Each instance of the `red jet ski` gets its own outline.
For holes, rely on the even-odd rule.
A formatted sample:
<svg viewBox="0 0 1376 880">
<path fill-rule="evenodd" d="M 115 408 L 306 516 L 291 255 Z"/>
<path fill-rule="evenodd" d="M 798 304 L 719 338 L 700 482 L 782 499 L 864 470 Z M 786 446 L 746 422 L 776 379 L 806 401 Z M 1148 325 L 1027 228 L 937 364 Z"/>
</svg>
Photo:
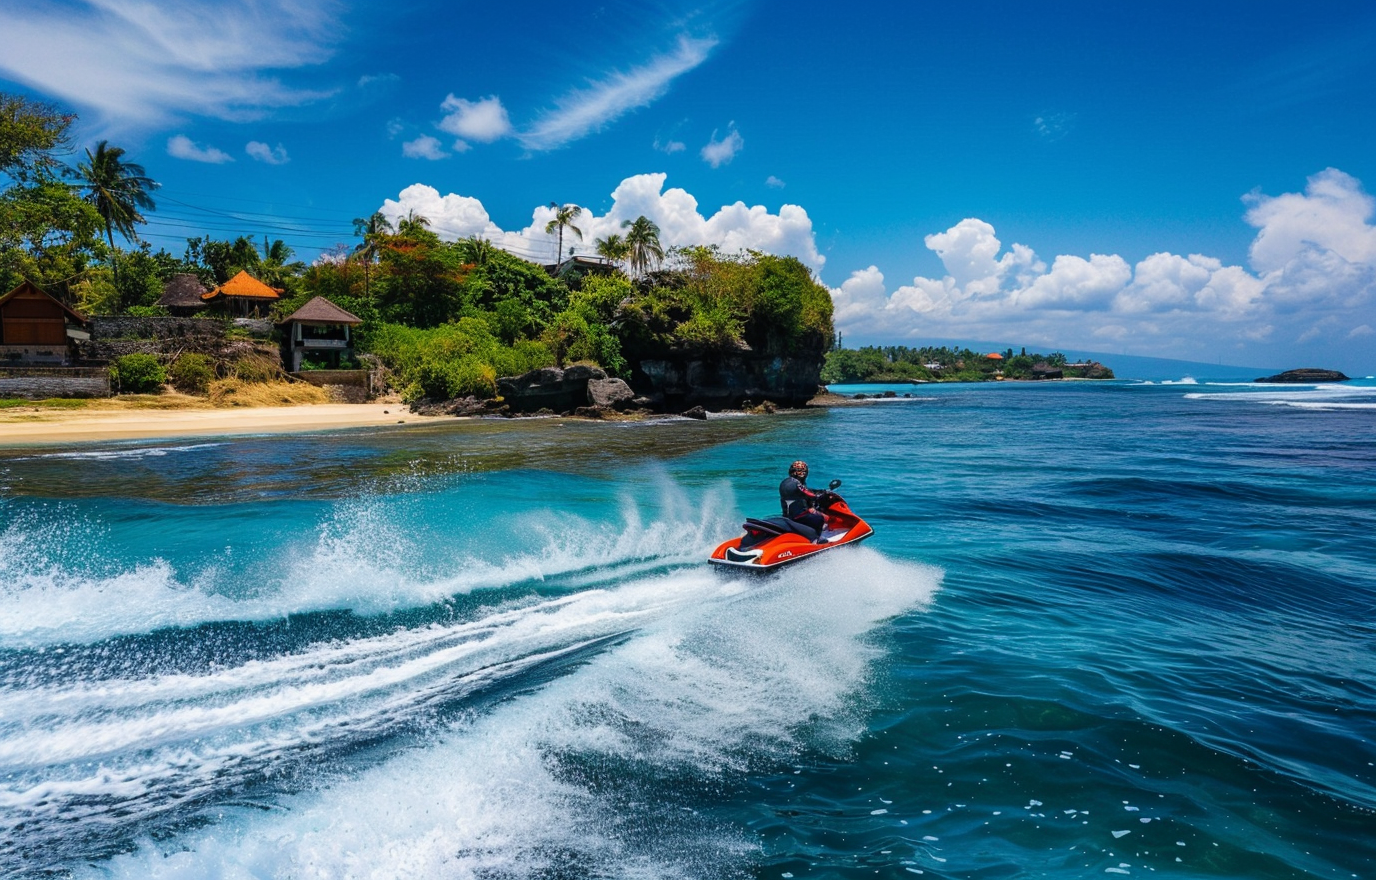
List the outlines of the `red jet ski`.
<svg viewBox="0 0 1376 880">
<path fill-rule="evenodd" d="M 775 569 L 840 546 L 857 543 L 873 535 L 874 531 L 866 522 L 852 512 L 845 502 L 834 490 L 841 485 L 841 480 L 833 480 L 827 489 L 819 494 L 818 509 L 826 518 L 824 529 L 820 534 L 808 526 L 781 516 L 758 519 L 748 518 L 743 525 L 745 535 L 725 542 L 716 548 L 709 559 L 711 563 L 759 572 Z"/>
</svg>

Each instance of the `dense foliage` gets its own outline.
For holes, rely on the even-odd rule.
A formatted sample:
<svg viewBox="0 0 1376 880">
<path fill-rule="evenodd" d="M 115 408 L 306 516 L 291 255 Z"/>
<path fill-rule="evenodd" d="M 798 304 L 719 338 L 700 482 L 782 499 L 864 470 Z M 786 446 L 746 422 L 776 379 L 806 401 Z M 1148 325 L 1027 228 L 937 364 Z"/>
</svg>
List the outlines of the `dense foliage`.
<svg viewBox="0 0 1376 880">
<path fill-rule="evenodd" d="M 1049 355 L 1027 352 L 1025 348 L 1015 355 L 1011 348 L 995 357 L 968 349 L 941 347 L 871 346 L 854 349 L 838 348 L 827 353 L 822 373 L 822 381 L 828 384 L 866 382 L 941 381 L 989 381 L 997 379 L 1032 379 L 1058 372 L 1065 377 L 1113 378 L 1112 371 L 1099 364 L 1071 365 L 1060 351 Z"/>
<path fill-rule="evenodd" d="M 62 159 L 72 153 L 69 129 L 75 117 L 47 105 L 0 93 L 0 291 L 26 278 L 87 314 L 157 315 L 164 287 L 177 273 L 195 274 L 205 286 L 220 285 L 242 270 L 282 293 L 272 315 L 278 322 L 318 295 L 360 318 L 352 336 L 358 353 L 373 355 L 389 368 L 408 397 L 492 396 L 496 378 L 550 365 L 590 363 L 629 379 L 637 362 L 673 351 L 728 356 L 746 352 L 820 360 L 833 341 L 831 296 L 800 260 L 752 252 L 725 255 L 713 246 L 665 250 L 656 224 L 644 216 L 625 222 L 621 233 L 595 242 L 606 263 L 552 273 L 477 238 L 444 242 L 420 215 L 390 219 L 379 212 L 353 221 L 358 245 L 338 245 L 309 267 L 298 261 L 286 242 L 243 235 L 228 239 L 190 237 L 180 257 L 139 241 L 137 228 L 156 206 L 151 195 L 158 185 L 121 148 L 102 141 L 71 168 Z M 171 365 L 173 384 L 202 393 L 216 371 L 227 379 L 257 381 L 254 365 L 205 363 L 186 355 Z M 122 360 L 113 368 L 125 389 L 166 381 L 157 364 Z M 557 205 L 547 230 L 559 240 L 582 240 L 578 205 Z"/>
<path fill-rule="evenodd" d="M 167 380 L 167 372 L 156 356 L 149 354 L 133 353 L 116 358 L 110 368 L 112 382 L 121 393 L 158 393 Z"/>
</svg>

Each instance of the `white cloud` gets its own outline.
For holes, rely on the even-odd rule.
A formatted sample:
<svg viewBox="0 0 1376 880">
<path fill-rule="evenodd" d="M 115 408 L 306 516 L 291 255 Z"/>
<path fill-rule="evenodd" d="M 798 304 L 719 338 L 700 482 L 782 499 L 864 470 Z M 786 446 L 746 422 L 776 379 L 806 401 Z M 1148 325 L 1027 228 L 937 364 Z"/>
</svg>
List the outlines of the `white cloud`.
<svg viewBox="0 0 1376 880">
<path fill-rule="evenodd" d="M 1310 179 L 1304 193 L 1248 196 L 1247 220 L 1259 230 L 1251 247 L 1251 267 L 1230 266 L 1202 254 L 1154 253 L 1131 266 L 1120 255 L 1057 255 L 1048 267 L 1029 247 L 1016 243 L 1006 250 L 989 223 L 970 217 L 924 240 L 946 269 L 943 278 L 917 277 L 889 292 L 876 266 L 854 273 L 833 293 L 838 327 L 851 339 L 948 338 L 1021 340 L 1055 346 L 1093 348 L 1096 342 L 1137 346 L 1139 353 L 1205 360 L 1238 355 L 1285 360 L 1304 350 L 1318 357 L 1370 357 L 1364 348 L 1376 322 L 1376 201 L 1350 176 L 1330 168 Z"/>
<path fill-rule="evenodd" d="M 512 134 L 513 130 L 506 109 L 496 95 L 474 101 L 458 98 L 450 93 L 440 107 L 448 114 L 437 125 L 442 131 L 459 136 L 460 140 L 455 143 L 454 148 L 461 152 L 468 150 L 467 141 L 489 143 Z"/>
<path fill-rule="evenodd" d="M 582 241 L 571 242 L 582 252 L 592 254 L 595 240 L 613 233 L 624 234 L 621 223 L 644 215 L 659 226 L 664 247 L 709 244 L 717 244 L 730 253 L 753 248 L 769 253 L 793 255 L 817 271 L 826 261 L 817 249 L 811 221 L 803 208 L 784 204 L 776 214 L 761 206 L 747 206 L 740 201 L 723 207 L 710 216 L 703 216 L 694 197 L 681 188 L 664 189 L 667 174 L 641 174 L 625 179 L 611 194 L 612 204 L 605 215 L 586 213 L 576 223 L 585 232 Z M 504 230 L 492 222 L 482 204 L 474 198 L 452 194 L 443 196 L 431 186 L 416 183 L 402 191 L 396 200 L 387 199 L 379 210 L 394 220 L 412 211 L 431 220 L 431 228 L 447 240 L 479 235 L 516 254 L 534 260 L 553 260 L 556 238 L 543 230 L 553 214 L 548 205 L 533 208 L 531 224 L 520 230 Z"/>
<path fill-rule="evenodd" d="M 557 101 L 555 109 L 544 114 L 518 135 L 523 146 L 534 151 L 554 149 L 594 132 L 630 111 L 648 105 L 666 92 L 673 80 L 703 63 L 717 43 L 716 39 L 695 39 L 681 36 L 674 50 L 626 72 L 613 72 L 585 88 L 570 92 Z"/>
<path fill-rule="evenodd" d="M 769 175 L 765 182 L 766 186 L 773 188 L 783 188 L 787 185 L 783 180 L 773 175 Z"/>
<path fill-rule="evenodd" d="M 406 126 L 400 118 L 394 118 L 386 123 L 385 129 L 389 139 L 393 139 L 403 132 Z"/>
<path fill-rule="evenodd" d="M 685 151 L 687 146 L 683 141 L 673 140 L 661 141 L 657 137 L 653 144 L 654 149 L 668 154 L 672 154 Z"/>
<path fill-rule="evenodd" d="M 449 154 L 443 151 L 439 140 L 429 135 L 421 135 L 411 141 L 403 142 L 402 151 L 404 157 L 436 160 L 446 158 Z"/>
<path fill-rule="evenodd" d="M 400 80 L 399 75 L 392 73 L 385 73 L 373 75 L 362 75 L 357 82 L 357 87 L 362 88 L 377 85 L 386 85 Z"/>
<path fill-rule="evenodd" d="M 0 74 L 83 109 L 92 109 L 105 126 L 153 126 L 185 114 L 237 120 L 256 118 L 273 108 L 303 104 L 330 93 L 290 87 L 262 72 L 287 70 L 324 62 L 331 53 L 329 45 L 340 31 L 335 0 L 145 0 L 136 4 L 111 0 L 78 0 L 64 4 L 11 4 L 0 6 L 0 33 L 5 34 L 5 51 L 0 54 Z"/>
<path fill-rule="evenodd" d="M 213 164 L 221 164 L 235 161 L 228 153 L 211 146 L 200 146 L 184 135 L 176 135 L 168 139 L 167 146 L 167 153 L 176 158 L 192 161 Z"/>
<path fill-rule="evenodd" d="M 282 165 L 290 161 L 285 147 L 280 143 L 274 148 L 263 142 L 251 141 L 246 144 L 245 151 L 249 156 L 258 161 L 273 165 Z"/>
<path fill-rule="evenodd" d="M 700 151 L 701 158 L 714 168 L 730 163 L 736 154 L 744 145 L 744 140 L 732 125 L 726 137 L 718 141 L 715 129 L 710 140 Z"/>
</svg>

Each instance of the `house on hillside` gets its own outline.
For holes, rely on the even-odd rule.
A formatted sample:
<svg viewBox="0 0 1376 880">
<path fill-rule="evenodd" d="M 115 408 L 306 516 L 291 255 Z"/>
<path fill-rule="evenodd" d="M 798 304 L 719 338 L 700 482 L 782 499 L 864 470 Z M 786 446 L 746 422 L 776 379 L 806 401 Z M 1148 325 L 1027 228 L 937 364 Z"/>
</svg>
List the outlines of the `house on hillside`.
<svg viewBox="0 0 1376 880">
<path fill-rule="evenodd" d="M 580 275 L 610 275 L 616 271 L 616 267 L 606 258 L 583 255 L 572 255 L 556 264 L 544 264 L 543 267 L 547 273 L 554 277 L 563 277 L 572 273 Z"/>
<path fill-rule="evenodd" d="M 70 362 L 71 340 L 88 338 L 89 320 L 28 281 L 23 281 L 17 287 L 0 297 L 0 365 L 42 365 L 61 366 Z"/>
<path fill-rule="evenodd" d="M 164 287 L 164 292 L 156 304 L 166 309 L 172 315 L 179 317 L 193 317 L 207 309 L 207 304 L 203 297 L 207 290 L 196 274 L 182 273 L 173 276 Z"/>
<path fill-rule="evenodd" d="M 212 308 L 235 317 L 265 317 L 276 302 L 280 299 L 281 291 L 267 285 L 250 275 L 242 269 L 237 275 L 212 290 L 201 295 L 201 299 Z"/>
<path fill-rule="evenodd" d="M 342 362 L 352 360 L 351 328 L 361 324 L 362 320 L 323 297 L 316 296 L 280 323 L 283 339 L 283 361 L 289 372 L 300 372 L 304 360 L 308 359 L 329 369 L 338 369 Z"/>
</svg>

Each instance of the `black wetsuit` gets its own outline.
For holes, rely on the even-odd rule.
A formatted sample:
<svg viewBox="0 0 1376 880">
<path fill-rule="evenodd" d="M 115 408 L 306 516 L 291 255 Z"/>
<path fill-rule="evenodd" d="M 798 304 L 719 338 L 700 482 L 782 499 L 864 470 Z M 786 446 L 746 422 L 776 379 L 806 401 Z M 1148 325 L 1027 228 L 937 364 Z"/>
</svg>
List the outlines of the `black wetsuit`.
<svg viewBox="0 0 1376 880">
<path fill-rule="evenodd" d="M 816 511 L 819 495 L 808 488 L 803 480 L 789 476 L 779 486 L 782 512 L 785 517 L 813 528 L 820 535 L 825 525 L 825 517 Z"/>
</svg>

